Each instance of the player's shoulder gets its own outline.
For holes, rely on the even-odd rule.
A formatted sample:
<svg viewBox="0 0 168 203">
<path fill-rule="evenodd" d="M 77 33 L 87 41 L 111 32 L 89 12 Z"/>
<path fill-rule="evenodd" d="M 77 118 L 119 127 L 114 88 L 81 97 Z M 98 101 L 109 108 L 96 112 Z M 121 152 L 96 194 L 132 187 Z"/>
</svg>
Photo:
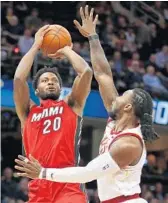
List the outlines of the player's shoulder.
<svg viewBox="0 0 168 203">
<path fill-rule="evenodd" d="M 139 140 L 136 136 L 132 136 L 132 135 L 128 133 L 127 135 L 121 136 L 117 138 L 119 139 L 116 139 L 116 143 L 123 144 L 124 146 L 135 145 L 133 146 L 137 145 L 135 146 L 140 145 L 138 144 L 142 142 L 140 142 L 140 138 Z"/>
<path fill-rule="evenodd" d="M 138 154 L 142 152 L 143 144 L 141 140 L 134 136 L 130 136 L 132 135 L 128 133 L 126 136 L 122 136 L 115 140 L 111 146 L 110 151 L 112 151 L 114 154 L 115 150 L 117 153 L 125 154 L 123 153 L 127 154 L 126 153 L 128 154 L 132 152 L 133 153 Z"/>
<path fill-rule="evenodd" d="M 142 146 L 133 138 L 124 137 L 118 140 L 111 146 L 109 151 L 111 155 L 113 158 L 121 168 L 128 166 L 131 164 L 136 165 L 133 163 L 139 161 L 140 158 L 142 153 Z M 137 159 L 138 156 L 138 161 Z"/>
<path fill-rule="evenodd" d="M 136 136 L 132 136 L 130 132 L 130 135 L 129 133 L 125 135 L 124 133 L 122 137 L 122 134 L 117 136 L 116 137 L 113 141 L 112 147 L 113 146 L 115 146 L 121 148 L 119 149 L 128 148 L 126 147 L 134 149 L 135 147 L 135 149 L 139 147 L 142 147 L 143 143 L 140 138 L 139 138 Z"/>
</svg>

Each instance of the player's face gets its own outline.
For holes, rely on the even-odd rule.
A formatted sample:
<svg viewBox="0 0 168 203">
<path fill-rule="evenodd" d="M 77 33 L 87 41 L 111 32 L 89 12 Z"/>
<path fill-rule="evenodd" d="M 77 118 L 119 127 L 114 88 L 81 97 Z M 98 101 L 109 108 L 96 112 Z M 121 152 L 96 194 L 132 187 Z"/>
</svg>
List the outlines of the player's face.
<svg viewBox="0 0 168 203">
<path fill-rule="evenodd" d="M 120 96 L 119 95 L 113 103 L 111 112 L 109 112 L 111 118 L 114 120 L 116 119 L 118 115 L 122 116 L 124 112 L 130 112 L 130 111 L 132 108 L 132 101 L 133 91 L 131 90 L 127 90 L 129 91 L 124 92 L 124 94 Z"/>
<path fill-rule="evenodd" d="M 57 77 L 54 73 L 46 72 L 47 73 L 43 73 L 40 77 L 38 82 L 38 86 L 36 90 L 36 94 L 43 100 L 50 99 L 57 100 L 59 98 L 61 89 L 60 86 L 59 81 Z"/>
</svg>

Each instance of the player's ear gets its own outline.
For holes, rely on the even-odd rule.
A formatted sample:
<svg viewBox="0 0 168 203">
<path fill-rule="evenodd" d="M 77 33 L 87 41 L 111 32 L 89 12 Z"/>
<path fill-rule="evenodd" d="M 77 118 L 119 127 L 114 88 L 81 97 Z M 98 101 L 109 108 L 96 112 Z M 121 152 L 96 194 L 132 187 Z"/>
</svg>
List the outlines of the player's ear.
<svg viewBox="0 0 168 203">
<path fill-rule="evenodd" d="M 124 108 L 124 111 L 129 112 L 132 110 L 132 104 L 130 103 L 128 104 L 126 104 Z"/>
</svg>

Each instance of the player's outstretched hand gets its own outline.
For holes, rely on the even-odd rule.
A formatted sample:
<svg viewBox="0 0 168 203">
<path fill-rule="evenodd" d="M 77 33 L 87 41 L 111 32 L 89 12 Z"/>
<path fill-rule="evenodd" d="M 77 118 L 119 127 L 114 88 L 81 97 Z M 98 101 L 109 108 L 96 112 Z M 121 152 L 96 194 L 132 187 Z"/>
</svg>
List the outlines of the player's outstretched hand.
<svg viewBox="0 0 168 203">
<path fill-rule="evenodd" d="M 29 158 L 29 159 L 21 155 L 18 155 L 18 159 L 15 159 L 15 161 L 17 164 L 16 166 L 15 164 L 15 169 L 19 170 L 21 172 L 17 173 L 17 176 L 27 177 L 33 179 L 39 178 L 40 173 L 42 168 L 41 164 L 36 159 L 30 155 Z"/>
<path fill-rule="evenodd" d="M 42 27 L 36 32 L 35 37 L 34 46 L 35 46 L 39 49 L 41 47 L 43 40 L 44 35 L 51 29 L 50 26 L 51 25 L 46 25 Z"/>
<path fill-rule="evenodd" d="M 88 36 L 92 35 L 96 34 L 96 25 L 98 20 L 98 16 L 97 14 L 95 18 L 93 18 L 94 8 L 91 9 L 89 13 L 89 9 L 88 5 L 86 5 L 84 10 L 84 12 L 82 6 L 80 9 L 80 14 L 82 22 L 82 25 L 80 25 L 80 23 L 76 20 L 74 20 L 74 23 L 78 29 L 81 34 L 85 37 L 90 37 Z"/>
<path fill-rule="evenodd" d="M 63 48 L 59 49 L 56 53 L 52 54 L 48 54 L 48 57 L 55 59 L 61 59 L 66 58 L 66 53 L 72 50 L 73 44 L 70 45 L 72 46 L 66 46 Z"/>
</svg>

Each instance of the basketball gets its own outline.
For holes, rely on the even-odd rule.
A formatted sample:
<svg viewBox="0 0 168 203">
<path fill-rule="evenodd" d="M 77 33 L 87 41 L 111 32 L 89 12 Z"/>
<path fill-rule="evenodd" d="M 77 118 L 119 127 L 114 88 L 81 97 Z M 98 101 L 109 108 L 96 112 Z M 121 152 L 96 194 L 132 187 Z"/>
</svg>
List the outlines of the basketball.
<svg viewBox="0 0 168 203">
<path fill-rule="evenodd" d="M 70 46 L 72 42 L 70 33 L 69 32 L 67 29 L 60 25 L 52 25 L 50 26 L 51 30 L 48 31 L 45 35 L 43 39 L 42 45 L 41 48 L 43 55 L 46 56 L 49 54 L 53 54 L 57 52 L 60 48 L 62 48 L 66 46 Z"/>
</svg>

